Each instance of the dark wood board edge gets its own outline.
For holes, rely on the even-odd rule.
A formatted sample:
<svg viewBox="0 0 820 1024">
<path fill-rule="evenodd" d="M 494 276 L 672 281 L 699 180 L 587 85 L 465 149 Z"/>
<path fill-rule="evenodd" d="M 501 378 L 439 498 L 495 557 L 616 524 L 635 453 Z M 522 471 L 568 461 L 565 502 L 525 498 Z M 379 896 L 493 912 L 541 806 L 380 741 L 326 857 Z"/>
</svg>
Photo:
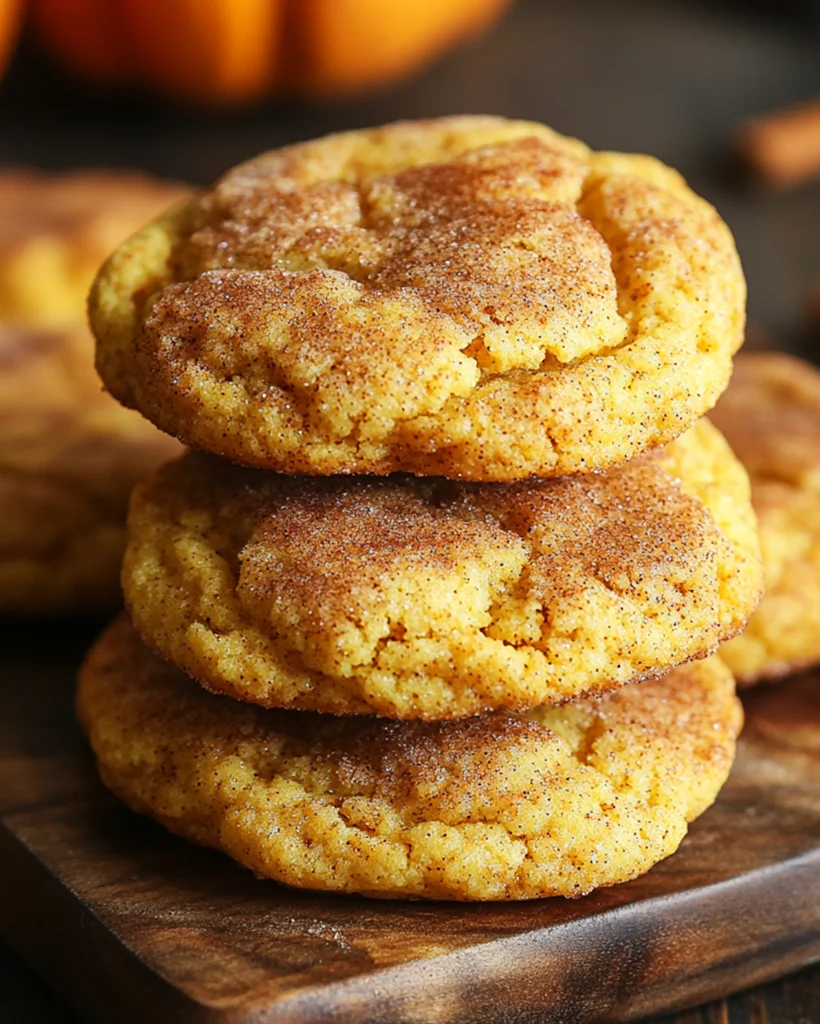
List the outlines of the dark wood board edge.
<svg viewBox="0 0 820 1024">
<path fill-rule="evenodd" d="M 19 955 L 31 965 L 64 1000 L 75 1007 L 90 1024 L 207 1024 L 218 1024 L 224 1019 L 219 1013 L 195 1003 L 153 971 L 116 936 L 110 932 L 78 894 L 70 889 L 0 820 L 0 860 L 3 882 L 0 892 L 0 932 Z"/>
<path fill-rule="evenodd" d="M 198 1004 L 157 975 L 95 916 L 6 826 L 0 829 L 0 861 L 5 879 L 0 904 L 0 929 L 17 951 L 93 1024 L 264 1024 L 378 1024 L 510 1024 L 542 1024 L 547 1014 L 550 1024 L 620 1021 L 686 1008 L 777 977 L 820 959 L 820 850 L 712 886 L 623 906 L 581 922 L 537 931 L 331 985 L 310 988 L 270 1004 L 219 1009 Z"/>
<path fill-rule="evenodd" d="M 296 995 L 267 1010 L 263 1007 L 229 1018 L 232 1024 L 359 1024 L 363 1021 L 390 1024 L 511 1024 L 602 1024 L 684 1009 L 787 974 L 820 959 L 820 849 L 811 853 L 725 882 L 677 895 L 630 904 L 585 921 L 539 931 Z M 720 927 L 714 930 L 716 907 L 719 911 Z"/>
</svg>

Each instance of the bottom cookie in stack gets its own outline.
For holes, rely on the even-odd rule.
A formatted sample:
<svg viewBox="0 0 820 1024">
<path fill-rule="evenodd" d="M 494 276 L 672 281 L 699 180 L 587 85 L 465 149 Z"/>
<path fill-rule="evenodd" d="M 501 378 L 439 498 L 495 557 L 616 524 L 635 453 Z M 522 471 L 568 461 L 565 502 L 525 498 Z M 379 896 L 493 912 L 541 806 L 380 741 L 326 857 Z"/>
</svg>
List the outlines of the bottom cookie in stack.
<svg viewBox="0 0 820 1024">
<path fill-rule="evenodd" d="M 782 353 L 762 352 L 739 356 L 729 388 L 711 415 L 750 474 L 754 507 L 758 517 L 765 576 L 765 595 L 744 632 L 721 647 L 721 653 L 736 676 L 739 686 L 782 677 L 820 662 L 820 372 L 804 361 Z"/>
<path fill-rule="evenodd" d="M 121 618 L 96 642 L 81 673 L 77 706 L 106 784 L 134 810 L 151 815 L 175 833 L 222 850 L 258 874 L 294 886 L 378 896 L 465 900 L 510 900 L 559 895 L 576 896 L 641 875 L 677 848 L 690 822 L 712 803 L 730 770 L 742 717 L 730 672 L 717 657 L 687 664 L 654 681 L 625 687 L 611 695 L 523 713 L 500 712 L 451 722 L 403 722 L 265 709 L 211 694 L 149 651 L 126 618 Z"/>
</svg>

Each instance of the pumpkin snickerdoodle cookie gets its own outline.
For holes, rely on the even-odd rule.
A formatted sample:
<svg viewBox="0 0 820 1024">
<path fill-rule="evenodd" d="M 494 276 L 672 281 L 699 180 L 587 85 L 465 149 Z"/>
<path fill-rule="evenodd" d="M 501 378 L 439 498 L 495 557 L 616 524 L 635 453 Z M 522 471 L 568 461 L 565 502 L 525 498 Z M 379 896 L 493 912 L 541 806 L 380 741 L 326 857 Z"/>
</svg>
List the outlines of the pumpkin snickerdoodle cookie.
<svg viewBox="0 0 820 1024">
<path fill-rule="evenodd" d="M 123 581 L 126 599 L 138 630 L 150 645 L 209 688 L 257 704 L 342 714 L 369 713 L 398 718 L 451 719 L 493 708 L 519 708 L 558 703 L 667 671 L 674 664 L 710 653 L 720 640 L 741 628 L 759 597 L 761 572 L 747 477 L 714 427 L 703 421 L 659 453 L 650 453 L 606 473 L 542 481 L 484 485 L 431 478 L 286 477 L 232 465 L 204 453 L 189 453 L 137 489 L 132 500 Z"/>
<path fill-rule="evenodd" d="M 457 117 L 341 134 L 266 154 L 231 171 L 203 196 L 150 225 L 114 253 L 97 279 L 90 306 L 101 375 L 114 396 L 188 444 L 251 466 L 307 474 L 412 472 L 489 482 L 581 472 L 613 466 L 681 434 L 712 406 L 728 381 L 732 355 L 743 337 L 745 285 L 731 235 L 714 209 L 689 190 L 678 174 L 649 157 L 595 152 L 538 124 L 485 117 Z"/>
<path fill-rule="evenodd" d="M 120 603 L 119 572 L 125 541 L 125 518 L 129 495 L 134 484 L 181 450 L 180 446 L 137 415 L 114 402 L 102 390 L 92 362 L 90 340 L 85 326 L 43 327 L 0 325 L 0 611 L 21 613 L 77 611 L 115 607 Z"/>
<path fill-rule="evenodd" d="M 781 353 L 761 352 L 740 357 L 730 387 L 711 415 L 747 468 L 751 479 L 753 503 L 758 517 L 765 576 L 765 595 L 743 634 L 729 641 L 720 651 L 742 684 L 780 676 L 820 661 L 820 373 L 804 361 Z"/>
<path fill-rule="evenodd" d="M 88 289 L 101 263 L 126 237 L 175 202 L 191 194 L 180 186 L 160 181 L 136 172 L 105 170 L 52 174 L 27 168 L 12 168 L 0 171 L 0 321 L 53 326 L 59 324 L 84 322 Z"/>
<path fill-rule="evenodd" d="M 261 709 L 208 693 L 150 652 L 124 617 L 96 643 L 81 673 L 78 708 L 105 783 L 134 810 L 153 816 L 173 832 L 221 850 L 261 875 L 303 888 L 364 893 L 372 896 L 473 900 L 509 900 L 558 895 L 575 896 L 638 876 L 677 848 L 690 822 L 711 804 L 729 772 L 742 716 L 729 670 L 716 658 L 683 666 L 658 680 L 556 709 L 538 708 L 525 715 L 499 713 L 448 723 L 393 722 Z"/>
<path fill-rule="evenodd" d="M 86 324 L 86 296 L 95 272 L 106 255 L 132 231 L 185 194 L 184 189 L 136 173 L 107 171 L 54 174 L 13 168 L 0 174 L 0 611 L 21 613 L 83 611 L 120 604 L 118 577 L 124 542 L 124 521 L 129 493 L 135 482 L 180 451 L 180 446 L 104 393 L 93 365 L 94 345 Z"/>
</svg>

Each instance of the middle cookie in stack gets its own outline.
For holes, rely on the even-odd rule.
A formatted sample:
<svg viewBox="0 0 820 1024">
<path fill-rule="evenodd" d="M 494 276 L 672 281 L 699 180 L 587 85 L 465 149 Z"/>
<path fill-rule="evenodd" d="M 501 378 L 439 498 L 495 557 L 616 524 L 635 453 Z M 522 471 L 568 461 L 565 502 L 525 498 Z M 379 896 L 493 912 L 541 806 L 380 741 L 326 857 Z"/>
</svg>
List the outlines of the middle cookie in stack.
<svg viewBox="0 0 820 1024">
<path fill-rule="evenodd" d="M 169 465 L 132 497 L 123 579 L 127 606 L 139 631 L 160 654 L 213 690 L 269 707 L 432 720 L 558 703 L 664 673 L 672 666 L 705 655 L 743 626 L 758 597 L 760 568 L 746 475 L 717 430 L 703 420 L 660 453 L 646 454 L 608 473 L 506 484 L 474 484 L 437 478 L 289 477 L 235 466 L 197 452 Z"/>
<path fill-rule="evenodd" d="M 759 597 L 761 572 L 747 477 L 716 430 L 701 419 L 725 386 L 742 333 L 744 287 L 730 234 L 715 213 L 670 170 L 647 158 L 595 153 L 538 125 L 485 118 L 456 118 L 338 136 L 267 155 L 228 174 L 210 193 L 143 231 L 114 254 L 98 280 L 91 303 L 101 374 L 115 395 L 185 441 L 260 469 L 243 468 L 197 452 L 169 465 L 134 494 L 123 580 L 136 631 L 158 654 L 221 696 L 209 695 L 142 648 L 129 625 L 120 623 L 101 640 L 82 673 L 79 707 L 106 781 L 128 804 L 274 878 L 307 887 L 439 898 L 498 899 L 581 893 L 635 876 L 675 849 L 692 818 L 710 804 L 729 771 L 740 718 L 731 676 L 716 659 L 670 672 L 741 629 Z M 443 476 L 327 476 L 400 471 Z M 388 722 L 342 714 L 426 721 Z M 270 469 L 321 475 L 282 477 Z"/>
</svg>

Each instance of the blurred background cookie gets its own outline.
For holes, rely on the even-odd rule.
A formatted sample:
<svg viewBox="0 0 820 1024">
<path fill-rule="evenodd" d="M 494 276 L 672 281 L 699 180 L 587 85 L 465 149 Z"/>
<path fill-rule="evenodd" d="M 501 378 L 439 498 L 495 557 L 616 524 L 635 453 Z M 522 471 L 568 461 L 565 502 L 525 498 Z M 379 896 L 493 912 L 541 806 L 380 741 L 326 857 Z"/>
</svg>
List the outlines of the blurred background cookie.
<svg viewBox="0 0 820 1024">
<path fill-rule="evenodd" d="M 796 669 L 820 662 L 820 373 L 808 363 L 783 353 L 763 352 L 740 355 L 730 386 L 709 417 L 719 426 L 750 474 L 753 503 L 758 516 L 765 575 L 765 595 L 744 632 L 723 645 L 720 652 L 742 684 L 783 676 Z"/>
<path fill-rule="evenodd" d="M 113 606 L 119 601 L 119 571 L 124 543 L 124 518 L 132 485 L 180 449 L 178 444 L 117 403 L 103 391 L 90 358 L 90 338 L 83 324 L 51 328 L 0 325 L 0 612 L 83 610 Z"/>
<path fill-rule="evenodd" d="M 186 195 L 183 187 L 161 182 L 139 172 L 87 171 L 54 174 L 22 168 L 0 170 L 0 321 L 52 324 L 84 320 L 87 292 L 99 265 L 119 243 L 170 204 Z"/>
<path fill-rule="evenodd" d="M 86 322 L 86 294 L 97 268 L 110 249 L 145 221 L 182 196 L 185 190 L 136 173 L 94 172 L 54 175 L 18 169 L 0 172 L 0 612 L 81 611 L 114 606 L 119 600 L 119 568 L 124 542 L 123 525 L 129 492 L 139 479 L 180 450 L 178 444 L 108 397 L 93 367 L 93 344 Z"/>
</svg>

